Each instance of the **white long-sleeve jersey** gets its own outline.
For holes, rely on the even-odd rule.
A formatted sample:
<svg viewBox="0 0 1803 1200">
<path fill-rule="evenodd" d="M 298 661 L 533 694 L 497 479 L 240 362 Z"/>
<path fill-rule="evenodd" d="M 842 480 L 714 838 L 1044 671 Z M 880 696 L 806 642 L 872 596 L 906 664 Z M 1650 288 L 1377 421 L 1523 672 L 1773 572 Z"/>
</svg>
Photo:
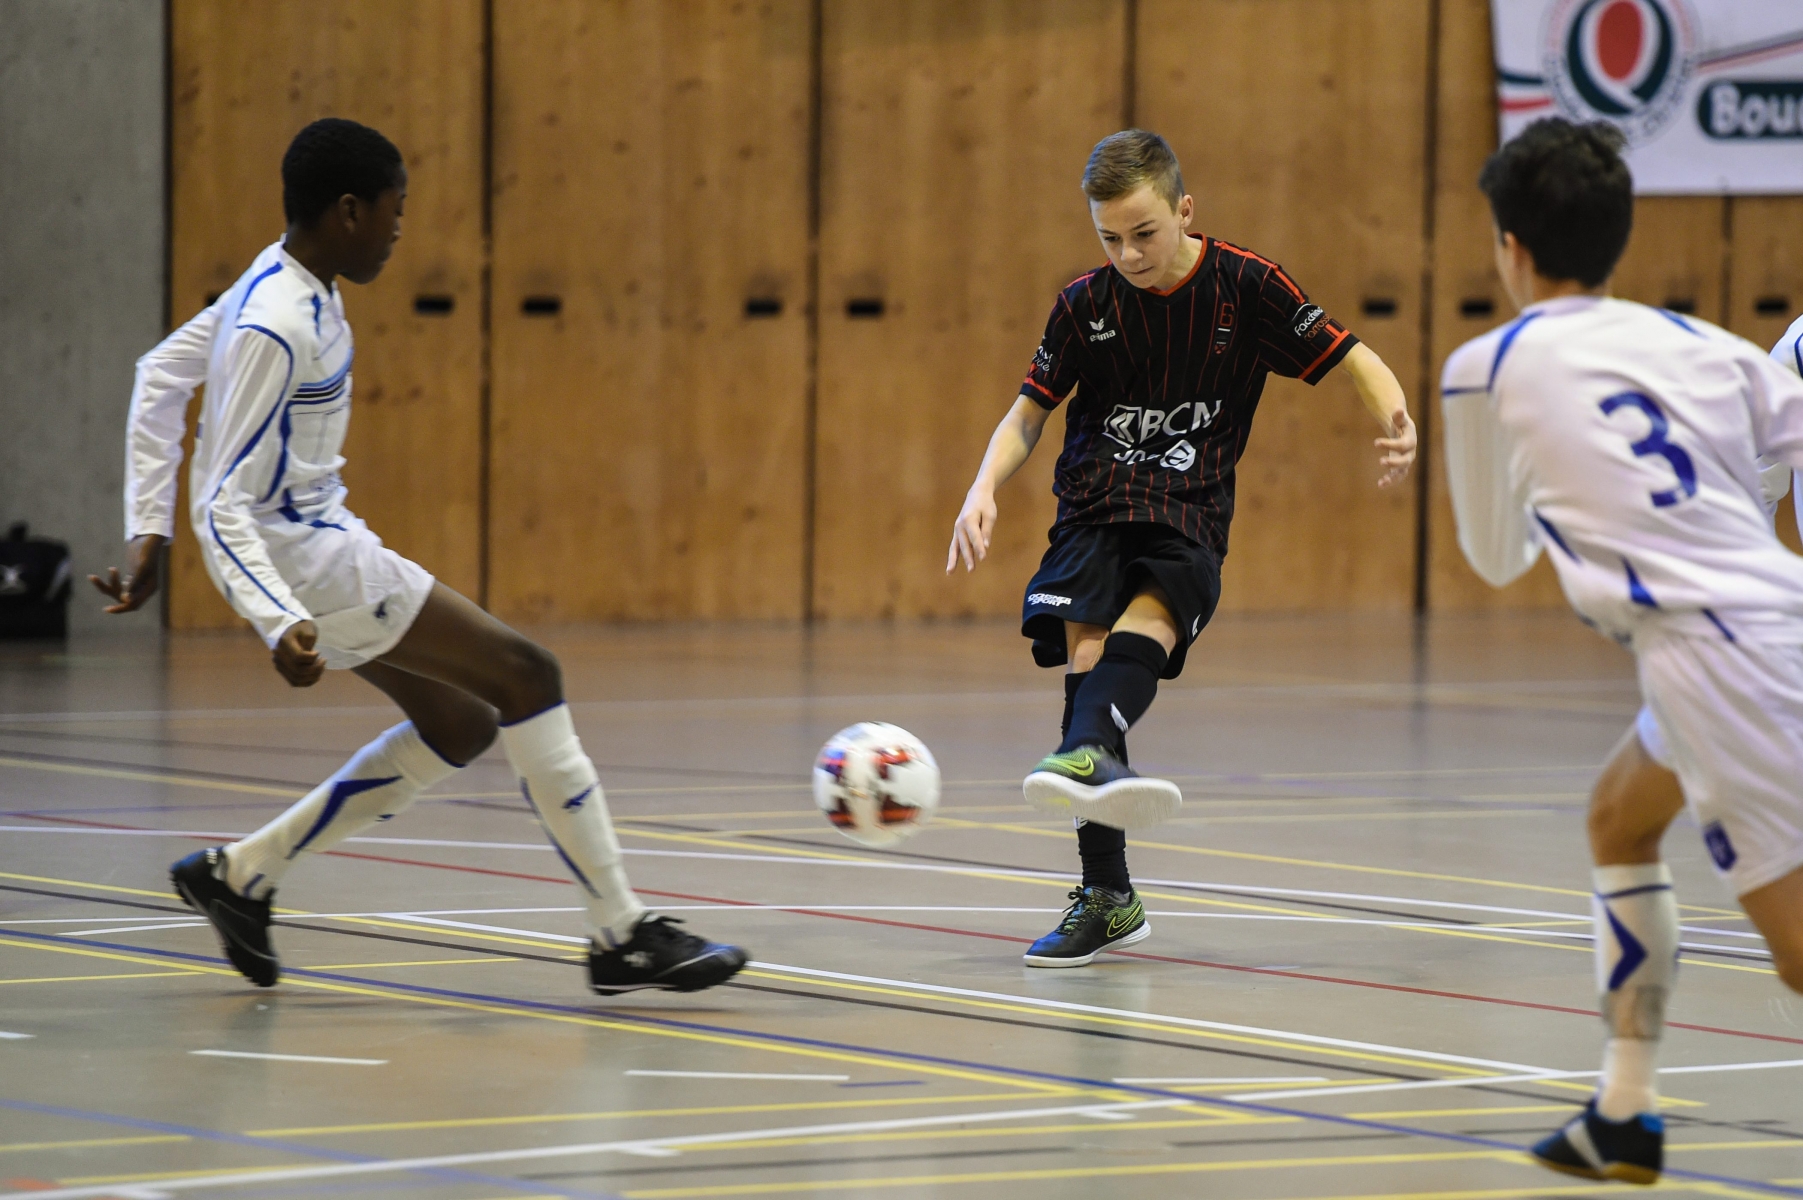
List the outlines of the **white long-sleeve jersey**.
<svg viewBox="0 0 1803 1200">
<path fill-rule="evenodd" d="M 1531 305 L 1517 320 L 1461 346 L 1447 361 L 1442 382 L 1449 478 L 1463 551 L 1479 574 L 1498 587 L 1526 572 L 1547 545 L 1568 598 L 1582 618 L 1624 642 L 1647 620 L 1728 637 L 1793 636 L 1803 617 L 1803 560 L 1781 546 L 1769 521 L 1759 458 L 1803 469 L 1803 380 L 1782 370 L 1763 351 L 1712 325 L 1622 300 L 1577 295 Z"/>
<path fill-rule="evenodd" d="M 273 564 L 263 528 L 277 522 L 330 527 L 341 523 L 344 495 L 340 453 L 349 419 L 353 341 L 340 298 L 276 243 L 266 248 L 229 291 L 138 361 L 128 426 L 125 499 L 126 538 L 153 532 L 171 537 L 186 407 L 198 386 L 208 383 L 190 467 L 190 517 L 211 577 L 231 604 L 272 646 L 290 625 L 311 617 Z"/>
</svg>

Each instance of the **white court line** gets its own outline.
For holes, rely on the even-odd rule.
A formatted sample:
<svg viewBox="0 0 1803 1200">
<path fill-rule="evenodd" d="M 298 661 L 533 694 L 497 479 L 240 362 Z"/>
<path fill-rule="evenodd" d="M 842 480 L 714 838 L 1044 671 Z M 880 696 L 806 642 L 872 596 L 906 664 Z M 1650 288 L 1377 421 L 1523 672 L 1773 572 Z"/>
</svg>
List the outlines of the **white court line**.
<svg viewBox="0 0 1803 1200">
<path fill-rule="evenodd" d="M 1558 1071 L 1445 1080 L 1410 1081 L 1401 1083 L 1367 1084 L 1333 1088 L 1239 1094 L 1235 1098 L 1240 1100 L 1260 1101 L 1303 1097 L 1326 1097 L 1354 1094 L 1468 1086 L 1514 1082 L 1590 1078 L 1600 1076 L 1601 1070 Z M 1658 1074 L 1700 1074 L 1803 1067 L 1803 1060 L 1779 1060 L 1751 1063 L 1711 1064 L 1659 1069 Z"/>
<path fill-rule="evenodd" d="M 190 1055 L 227 1058 L 347 1065 L 384 1065 L 390 1060 L 379 1060 L 375 1059 L 244 1052 L 212 1049 L 191 1050 Z"/>
<path fill-rule="evenodd" d="M 1327 1082 L 1327 1077 L 1315 1076 L 1273 1076 L 1269 1077 L 1117 1077 L 1112 1080 L 1115 1084 L 1164 1086 L 1181 1085 L 1189 1086 L 1276 1083 Z"/>
<path fill-rule="evenodd" d="M 1113 1104 L 1094 1104 L 750 1130 L 609 1142 L 585 1143 L 369 1162 L 252 1171 L 156 1181 L 153 1187 L 170 1193 L 251 1184 L 259 1184 L 538 1160 L 614 1152 L 636 1154 L 680 1151 L 690 1147 L 958 1125 L 1071 1116 L 1114 1119 L 1107 1115 L 1192 1105 L 1204 1102 L 1190 1099 L 1165 1099 Z M 129 1183 L 1 1193 L 0 1200 L 86 1200 L 97 1197 L 116 1197 Z"/>
<path fill-rule="evenodd" d="M 0 1031 L 0 1040 L 25 1040 L 34 1038 L 35 1035 L 14 1032 Z"/>
<path fill-rule="evenodd" d="M 133 932 L 202 927 L 206 925 L 206 921 L 188 921 L 182 922 L 129 926 L 122 928 L 110 926 L 102 928 L 74 931 L 59 932 L 54 936 L 73 937 L 80 937 L 98 934 L 114 935 Z"/>
<path fill-rule="evenodd" d="M 827 1074 L 755 1073 L 628 1069 L 623 1073 L 628 1076 L 670 1078 L 721 1079 L 783 1081 L 845 1082 L 851 1080 L 849 1075 Z"/>
</svg>

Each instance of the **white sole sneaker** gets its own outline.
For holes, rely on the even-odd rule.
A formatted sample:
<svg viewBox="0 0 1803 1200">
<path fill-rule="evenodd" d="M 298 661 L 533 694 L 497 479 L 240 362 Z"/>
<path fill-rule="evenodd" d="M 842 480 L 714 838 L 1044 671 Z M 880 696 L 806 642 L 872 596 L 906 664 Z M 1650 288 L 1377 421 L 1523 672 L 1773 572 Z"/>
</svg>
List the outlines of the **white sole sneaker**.
<svg viewBox="0 0 1803 1200">
<path fill-rule="evenodd" d="M 1137 929 L 1118 940 L 1110 943 L 1085 956 L 1060 958 L 1035 956 L 1030 953 L 1023 955 L 1023 962 L 1028 966 L 1045 969 L 1073 968 L 1089 965 L 1101 953 L 1135 944 L 1144 940 L 1151 934 L 1150 922 L 1145 922 Z"/>
<path fill-rule="evenodd" d="M 1099 786 L 1086 785 L 1050 771 L 1037 771 L 1028 775 L 1023 782 L 1023 795 L 1027 803 L 1047 814 L 1061 816 L 1067 815 L 1123 830 L 1151 827 L 1169 819 L 1179 811 L 1182 801 L 1181 790 L 1170 781 L 1140 777 L 1122 779 Z"/>
</svg>

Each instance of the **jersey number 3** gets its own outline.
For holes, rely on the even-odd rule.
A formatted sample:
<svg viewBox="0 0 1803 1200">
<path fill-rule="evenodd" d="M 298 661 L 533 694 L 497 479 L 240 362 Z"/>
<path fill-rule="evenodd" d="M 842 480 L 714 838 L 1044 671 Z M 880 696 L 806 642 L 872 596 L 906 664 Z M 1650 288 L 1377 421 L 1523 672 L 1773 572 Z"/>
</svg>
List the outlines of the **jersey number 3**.
<svg viewBox="0 0 1803 1200">
<path fill-rule="evenodd" d="M 1651 429 L 1645 437 L 1632 443 L 1630 448 L 1637 457 L 1662 456 L 1676 475 L 1678 488 L 1651 492 L 1650 499 L 1656 507 L 1673 506 L 1697 493 L 1696 473 L 1692 459 L 1684 449 L 1667 440 L 1670 427 L 1665 414 L 1653 399 L 1642 393 L 1628 392 L 1612 396 L 1600 402 L 1599 408 L 1606 417 L 1623 408 L 1634 408 L 1646 417 Z"/>
</svg>

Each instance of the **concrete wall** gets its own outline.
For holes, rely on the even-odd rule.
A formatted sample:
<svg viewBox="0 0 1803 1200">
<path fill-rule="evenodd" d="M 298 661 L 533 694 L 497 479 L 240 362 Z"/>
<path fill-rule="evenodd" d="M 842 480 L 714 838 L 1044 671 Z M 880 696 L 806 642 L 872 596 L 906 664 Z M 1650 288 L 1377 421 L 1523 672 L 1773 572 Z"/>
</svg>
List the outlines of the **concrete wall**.
<svg viewBox="0 0 1803 1200">
<path fill-rule="evenodd" d="M 71 622 L 77 641 L 103 630 L 153 635 L 160 623 L 158 607 L 123 619 L 100 614 L 97 594 L 79 577 L 121 561 L 123 429 L 135 358 L 163 335 L 165 252 L 164 5 L 161 0 L 0 0 L 0 526 L 23 518 L 38 532 L 70 542 L 78 581 Z"/>
</svg>

